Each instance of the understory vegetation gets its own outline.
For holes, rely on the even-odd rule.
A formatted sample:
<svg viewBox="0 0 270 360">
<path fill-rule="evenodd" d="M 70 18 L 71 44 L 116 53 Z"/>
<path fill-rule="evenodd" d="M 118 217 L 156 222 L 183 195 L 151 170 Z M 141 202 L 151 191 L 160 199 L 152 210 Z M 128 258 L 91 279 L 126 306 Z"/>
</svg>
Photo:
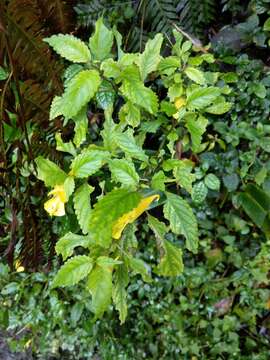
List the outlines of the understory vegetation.
<svg viewBox="0 0 270 360">
<path fill-rule="evenodd" d="M 35 359 L 124 359 L 197 359 L 214 360 L 235 359 L 268 360 L 270 343 L 270 78 L 269 55 L 270 23 L 270 0 L 239 0 L 144 0 L 120 2 L 115 0 L 69 1 L 6 0 L 0 3 L 0 340 L 7 345 L 4 351 L 0 346 L 0 358 L 8 359 L 8 353 Z"/>
</svg>

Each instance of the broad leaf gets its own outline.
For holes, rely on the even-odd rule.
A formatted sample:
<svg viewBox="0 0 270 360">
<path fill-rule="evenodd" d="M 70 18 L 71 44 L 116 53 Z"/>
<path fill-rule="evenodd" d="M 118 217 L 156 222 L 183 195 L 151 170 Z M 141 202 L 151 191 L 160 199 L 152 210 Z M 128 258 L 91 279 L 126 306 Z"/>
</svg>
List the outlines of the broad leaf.
<svg viewBox="0 0 270 360">
<path fill-rule="evenodd" d="M 197 252 L 198 244 L 198 228 L 196 219 L 193 213 L 191 208 L 187 202 L 178 195 L 172 193 L 166 192 L 167 200 L 164 207 L 164 215 L 167 220 L 169 220 L 171 230 L 176 234 L 182 234 L 186 239 L 186 248 L 195 253 Z"/>
<path fill-rule="evenodd" d="M 44 182 L 47 187 L 54 187 L 55 185 L 59 185 L 63 184 L 67 177 L 67 174 L 61 169 L 53 162 L 40 156 L 35 160 L 37 167 L 38 173 L 37 177 Z"/>
<path fill-rule="evenodd" d="M 184 267 L 182 259 L 182 250 L 179 248 L 170 243 L 169 241 L 165 240 L 163 244 L 163 246 L 165 253 L 160 262 L 157 268 L 159 274 L 165 276 L 175 276 L 179 275 L 183 272 L 184 268 Z"/>
<path fill-rule="evenodd" d="M 76 75 L 68 84 L 62 97 L 61 104 L 62 109 L 62 113 L 67 119 L 71 118 L 77 114 L 90 100 L 94 96 L 97 91 L 100 84 L 100 78 L 99 73 L 95 70 L 83 70 Z"/>
<path fill-rule="evenodd" d="M 86 137 L 88 126 L 88 120 L 86 112 L 86 108 L 83 108 L 73 119 L 75 123 L 74 133 L 75 131 L 74 140 L 73 139 L 74 143 L 78 148 L 86 139 Z"/>
<path fill-rule="evenodd" d="M 69 286 L 77 284 L 81 280 L 87 276 L 91 270 L 93 266 L 93 262 L 91 258 L 83 255 L 79 255 L 72 258 L 65 262 L 65 263 L 60 269 L 56 275 L 53 281 L 52 286 L 53 288 L 59 286 Z"/>
<path fill-rule="evenodd" d="M 159 170 L 161 171 L 156 172 L 152 178 L 151 183 L 151 188 L 155 190 L 158 190 L 165 191 L 165 183 L 168 179 L 165 175 L 163 171 Z"/>
<path fill-rule="evenodd" d="M 91 52 L 93 56 L 94 60 L 99 60 L 99 61 L 103 60 L 109 56 L 110 54 L 113 43 L 113 32 L 106 27 L 103 22 L 103 18 L 100 18 L 96 23 L 95 27 L 95 31 L 93 35 L 89 40 L 89 44 Z"/>
<path fill-rule="evenodd" d="M 200 181 L 201 182 L 196 183 L 193 187 L 191 195 L 193 201 L 198 204 L 202 203 L 205 199 L 208 193 L 208 190 L 204 182 Z"/>
<path fill-rule="evenodd" d="M 205 133 L 208 122 L 208 121 L 205 117 L 201 116 L 200 115 L 197 119 L 196 116 L 189 116 L 186 121 L 186 126 L 191 136 L 192 144 L 192 149 L 195 153 L 200 151 L 202 136 Z"/>
<path fill-rule="evenodd" d="M 72 142 L 71 141 L 67 142 L 63 142 L 62 138 L 60 133 L 56 133 L 55 135 L 56 143 L 56 149 L 59 151 L 65 152 L 70 154 L 74 156 L 76 156 L 76 151 L 74 146 Z"/>
<path fill-rule="evenodd" d="M 140 201 L 142 197 L 138 193 L 130 191 L 126 189 L 116 189 L 101 198 L 96 204 L 92 211 L 90 227 L 90 231 L 94 238 L 96 243 L 104 247 L 109 247 L 112 240 L 112 231 L 114 223 L 122 216 L 136 207 Z"/>
<path fill-rule="evenodd" d="M 59 35 L 54 35 L 48 38 L 42 39 L 46 42 L 61 56 L 70 61 L 78 63 L 86 63 L 91 60 L 91 56 L 90 52 L 88 48 L 81 40 L 77 38 L 72 35 L 66 34 L 57 34 Z"/>
<path fill-rule="evenodd" d="M 86 183 L 82 185 L 75 191 L 74 198 L 73 197 L 75 211 L 79 224 L 83 233 L 83 234 L 87 234 L 89 231 L 89 226 L 91 218 L 91 214 L 90 195 L 93 191 L 95 189 Z"/>
<path fill-rule="evenodd" d="M 154 217 L 148 214 L 148 224 L 150 228 L 154 233 L 154 234 L 160 245 L 164 244 L 163 243 L 165 234 L 168 232 L 167 226 L 165 224 Z"/>
<path fill-rule="evenodd" d="M 191 193 L 192 189 L 192 184 L 195 180 L 196 179 L 196 175 L 191 173 L 193 169 L 193 165 L 194 165 L 190 160 L 184 159 L 186 160 L 180 160 L 178 163 L 177 167 L 174 168 L 173 173 L 177 183 L 182 187 L 188 192 Z"/>
<path fill-rule="evenodd" d="M 156 34 L 156 36 L 152 39 L 147 41 L 144 52 L 139 56 L 138 63 L 142 80 L 145 81 L 146 78 L 148 74 L 156 70 L 158 66 L 159 62 L 161 58 L 160 53 L 161 46 L 163 41 L 163 35 L 161 34 Z"/>
<path fill-rule="evenodd" d="M 119 113 L 119 117 L 121 121 L 126 121 L 127 123 L 133 127 L 135 127 L 139 126 L 140 122 L 140 109 L 129 101 L 124 105 L 122 106 Z"/>
<path fill-rule="evenodd" d="M 103 267 L 96 265 L 90 274 L 87 281 L 87 286 L 92 296 L 92 310 L 95 314 L 95 318 L 100 318 L 107 309 L 111 302 L 112 290 L 112 271 L 107 267 Z"/>
<path fill-rule="evenodd" d="M 128 271 L 127 266 L 124 264 L 118 266 L 114 273 L 114 281 L 112 293 L 113 302 L 115 306 L 119 313 L 119 317 L 121 324 L 125 321 L 127 314 L 127 293 L 126 288 L 128 284 L 129 280 Z"/>
<path fill-rule="evenodd" d="M 150 273 L 150 267 L 142 260 L 137 258 L 131 257 L 129 257 L 128 260 L 129 265 L 135 274 L 140 274 L 145 282 L 150 282 L 152 281 Z"/>
<path fill-rule="evenodd" d="M 203 85 L 206 83 L 205 78 L 203 72 L 196 68 L 188 66 L 184 71 L 187 76 L 193 81 L 198 84 Z"/>
<path fill-rule="evenodd" d="M 93 242 L 89 236 L 84 236 L 75 234 L 71 232 L 69 232 L 66 234 L 57 241 L 55 248 L 56 252 L 58 255 L 62 255 L 63 259 L 64 260 L 65 260 L 73 254 L 74 248 L 81 246 L 87 248 L 90 244 L 94 243 Z"/>
<path fill-rule="evenodd" d="M 216 87 L 209 87 L 207 88 L 198 88 L 194 90 L 189 94 L 187 98 L 187 102 L 188 106 L 197 109 L 201 109 L 209 105 L 214 102 L 214 101 L 220 94 L 220 89 Z"/>
<path fill-rule="evenodd" d="M 139 182 L 139 177 L 132 162 L 124 159 L 115 159 L 109 162 L 109 166 L 112 176 L 112 180 L 116 182 L 119 182 L 126 187 L 132 188 L 136 188 Z"/>
<path fill-rule="evenodd" d="M 159 199 L 159 195 L 152 195 L 141 200 L 136 207 L 134 207 L 131 211 L 127 212 L 122 216 L 114 223 L 112 231 L 112 235 L 114 239 L 119 239 L 121 236 L 122 232 L 126 226 L 128 224 L 132 223 L 150 206 L 152 202 L 158 199 Z"/>
<path fill-rule="evenodd" d="M 78 178 L 83 178 L 88 177 L 96 172 L 103 166 L 105 159 L 109 156 L 108 152 L 95 150 L 86 150 L 82 152 L 82 153 L 75 157 L 71 165 L 72 175 Z"/>
<path fill-rule="evenodd" d="M 127 131 L 123 133 L 118 133 L 115 135 L 115 139 L 116 143 L 125 154 L 130 157 L 138 159 L 142 161 L 147 161 L 148 159 L 147 155 L 145 153 L 141 147 L 137 145 L 135 139 L 131 133 Z"/>
<path fill-rule="evenodd" d="M 112 85 L 109 81 L 105 80 L 103 80 L 96 95 L 96 98 L 99 106 L 104 110 L 105 110 L 108 108 L 113 106 L 116 94 L 114 89 Z"/>
<path fill-rule="evenodd" d="M 211 174 L 211 173 L 207 175 L 204 180 L 205 184 L 209 189 L 218 191 L 220 187 L 220 181 L 218 177 L 214 174 Z"/>
</svg>

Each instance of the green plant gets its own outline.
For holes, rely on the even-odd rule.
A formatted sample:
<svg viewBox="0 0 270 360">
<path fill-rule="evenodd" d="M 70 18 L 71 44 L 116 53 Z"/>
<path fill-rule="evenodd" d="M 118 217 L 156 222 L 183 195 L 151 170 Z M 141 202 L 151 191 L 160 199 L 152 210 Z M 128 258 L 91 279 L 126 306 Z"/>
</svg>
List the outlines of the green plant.
<svg viewBox="0 0 270 360">
<path fill-rule="evenodd" d="M 198 232 L 196 220 L 185 194 L 191 193 L 194 179 L 192 155 L 203 150 L 202 138 L 208 122 L 204 114 L 223 114 L 231 108 L 224 95 L 230 91 L 224 82 L 218 83 L 219 73 L 204 72 L 198 68 L 202 64 L 215 62 L 212 54 L 191 54 L 192 43 L 183 39 L 182 35 L 174 30 L 175 42 L 172 48 L 172 55 L 165 57 L 160 55 L 163 38 L 160 33 L 147 42 L 144 52 L 140 54 L 124 53 L 121 48 L 121 35 L 115 30 L 108 30 L 100 18 L 96 24 L 95 33 L 89 38 L 89 47 L 79 39 L 69 35 L 55 35 L 45 40 L 63 57 L 75 63 L 67 68 L 65 75 L 64 92 L 62 96 L 56 96 L 51 104 L 50 119 L 63 115 L 66 123 L 70 118 L 74 125 L 74 138 L 68 142 L 63 142 L 60 134 L 56 134 L 57 150 L 69 153 L 63 170 L 50 160 L 40 157 L 36 159 L 39 179 L 43 180 L 46 186 L 54 189 L 48 194 L 52 197 L 44 204 L 49 215 L 64 216 L 66 206 L 69 210 L 71 206 L 69 199 L 73 198 L 74 211 L 80 228 L 70 225 L 70 231 L 56 243 L 56 252 L 67 260 L 56 275 L 53 286 L 69 286 L 87 277 L 86 286 L 92 294 L 92 309 L 98 319 L 107 308 L 112 298 L 123 322 L 127 316 L 126 290 L 130 274 L 140 273 L 145 281 L 151 281 L 149 265 L 135 256 L 137 227 L 133 222 L 150 206 L 152 215 L 148 214 L 149 226 L 156 236 L 161 259 L 155 271 L 161 275 L 178 275 L 183 271 L 182 248 L 166 239 L 168 231 L 185 237 L 185 248 L 194 253 L 198 250 Z M 98 123 L 92 121 L 89 129 L 86 115 L 87 109 L 93 114 L 100 114 Z M 85 255 L 77 255 L 69 258 L 78 246 L 88 249 Z M 116 61 L 111 52 L 115 38 L 117 46 Z M 169 225 L 161 221 L 164 217 Z M 159 208 L 163 205 L 163 214 Z"/>
</svg>

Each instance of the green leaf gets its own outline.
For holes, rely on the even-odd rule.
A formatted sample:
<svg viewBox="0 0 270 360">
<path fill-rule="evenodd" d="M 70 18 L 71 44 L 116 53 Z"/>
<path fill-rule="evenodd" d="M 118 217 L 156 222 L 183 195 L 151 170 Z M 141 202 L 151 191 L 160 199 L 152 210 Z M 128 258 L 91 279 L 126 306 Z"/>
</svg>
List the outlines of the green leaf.
<svg viewBox="0 0 270 360">
<path fill-rule="evenodd" d="M 103 80 L 96 95 L 96 97 L 99 107 L 100 107 L 104 110 L 106 110 L 108 108 L 113 106 L 115 99 L 116 94 L 114 89 L 112 85 L 109 81 L 105 80 Z"/>
<path fill-rule="evenodd" d="M 92 211 L 90 203 L 90 195 L 93 191 L 95 189 L 86 183 L 82 185 L 75 191 L 74 198 L 73 197 L 75 211 L 78 221 L 79 224 L 83 233 L 83 234 L 87 234 L 89 231 L 89 226 L 91 218 L 91 211 Z"/>
<path fill-rule="evenodd" d="M 187 98 L 187 103 L 189 107 L 197 109 L 201 109 L 204 108 L 214 102 L 214 101 L 220 94 L 220 89 L 216 87 L 210 87 L 206 88 L 198 88 L 194 90 L 190 93 L 189 94 Z"/>
<path fill-rule="evenodd" d="M 112 239 L 112 229 L 114 224 L 116 220 L 133 209 L 140 203 L 141 197 L 138 192 L 131 192 L 126 189 L 116 189 L 102 197 L 95 205 L 94 209 L 92 211 L 90 227 L 90 231 L 94 238 L 97 244 L 104 247 L 108 247 L 111 243 Z"/>
<path fill-rule="evenodd" d="M 54 187 L 55 185 L 59 185 L 63 184 L 67 177 L 67 174 L 61 169 L 53 162 L 40 156 L 39 157 L 35 159 L 37 166 L 38 173 L 37 177 L 44 182 L 47 187 Z"/>
<path fill-rule="evenodd" d="M 154 38 L 155 39 L 148 40 L 146 44 L 144 52 L 139 56 L 138 63 L 142 80 L 145 81 L 146 78 L 148 74 L 156 70 L 158 66 L 159 62 L 161 58 L 160 53 L 161 46 L 163 41 L 163 35 L 161 34 L 156 34 Z"/>
<path fill-rule="evenodd" d="M 192 184 L 195 180 L 196 179 L 196 175 L 191 173 L 193 169 L 193 165 L 192 161 L 186 159 L 184 160 L 179 160 L 177 167 L 174 168 L 173 173 L 177 183 L 187 191 L 191 194 L 192 188 Z"/>
<path fill-rule="evenodd" d="M 74 133 L 75 131 L 74 139 L 73 141 L 76 146 L 77 147 L 78 147 L 86 140 L 86 136 L 88 127 L 88 120 L 86 112 L 86 108 L 83 108 L 77 115 L 73 117 L 75 124 Z"/>
<path fill-rule="evenodd" d="M 57 273 L 54 279 L 52 284 L 52 288 L 60 286 L 71 286 L 77 284 L 81 280 L 87 276 L 90 272 L 92 270 L 93 264 L 92 258 L 83 255 L 79 255 L 72 258 L 65 262 L 65 263 L 60 269 Z"/>
<path fill-rule="evenodd" d="M 232 106 L 232 104 L 228 102 L 225 102 L 225 99 L 222 97 L 218 98 L 217 99 L 211 106 L 206 108 L 205 111 L 212 114 L 219 115 L 223 114 L 230 110 Z"/>
<path fill-rule="evenodd" d="M 109 154 L 109 153 L 105 151 L 91 150 L 86 150 L 74 158 L 71 165 L 72 172 L 73 176 L 77 177 L 78 178 L 83 178 L 88 177 L 98 171 L 103 165 L 106 158 L 108 158 Z"/>
<path fill-rule="evenodd" d="M 187 249 L 195 253 L 197 252 L 198 244 L 198 228 L 196 219 L 189 204 L 178 195 L 172 193 L 166 192 L 167 200 L 164 207 L 164 215 L 167 220 L 169 220 L 171 230 L 176 234 L 182 234 L 186 239 L 186 245 Z"/>
<path fill-rule="evenodd" d="M 81 246 L 87 249 L 89 245 L 93 243 L 93 242 L 89 236 L 84 236 L 75 234 L 71 232 L 69 232 L 66 234 L 57 241 L 55 248 L 57 255 L 62 255 L 63 259 L 64 260 L 65 260 L 72 255 L 75 247 Z"/>
<path fill-rule="evenodd" d="M 198 204 L 202 203 L 205 199 L 208 193 L 208 190 L 205 184 L 201 180 L 201 182 L 196 183 L 193 187 L 191 195 L 193 201 Z"/>
<path fill-rule="evenodd" d="M 196 116 L 189 116 L 186 120 L 186 126 L 191 136 L 192 144 L 192 149 L 195 153 L 200 151 L 202 136 L 205 133 L 208 122 L 208 121 L 205 117 L 201 116 L 199 116 L 196 120 Z"/>
<path fill-rule="evenodd" d="M 106 27 L 103 22 L 103 21 L 102 17 L 96 22 L 94 35 L 90 37 L 89 42 L 90 49 L 94 59 L 99 61 L 103 60 L 109 56 L 110 54 L 113 43 L 113 32 Z"/>
<path fill-rule="evenodd" d="M 127 103 L 122 106 L 119 113 L 119 117 L 121 121 L 125 121 L 130 125 L 133 127 L 135 127 L 139 126 L 140 122 L 140 110 L 137 106 L 133 104 L 129 101 L 127 101 Z"/>
<path fill-rule="evenodd" d="M 268 18 L 265 22 L 263 26 L 263 30 L 266 31 L 270 31 L 270 18 Z"/>
<path fill-rule="evenodd" d="M 72 35 L 66 34 L 57 34 L 59 35 L 54 35 L 48 38 L 42 39 L 46 42 L 61 56 L 68 60 L 72 62 L 85 63 L 89 62 L 91 60 L 91 56 L 90 52 L 88 48 L 81 40 L 77 38 Z"/>
<path fill-rule="evenodd" d="M 73 177 L 71 176 L 69 176 L 65 179 L 64 184 L 64 190 L 66 194 L 67 198 L 69 198 L 72 194 L 74 192 L 75 186 L 75 182 Z"/>
<path fill-rule="evenodd" d="M 151 183 L 151 188 L 155 190 L 158 190 L 165 191 L 165 183 L 168 179 L 164 173 L 164 172 L 160 170 L 161 171 L 156 172 L 152 178 Z"/>
<path fill-rule="evenodd" d="M 143 260 L 132 257 L 129 257 L 128 260 L 129 265 L 135 274 L 140 274 L 145 282 L 150 282 L 152 281 L 151 277 L 150 272 L 149 273 L 150 268 Z"/>
<path fill-rule="evenodd" d="M 61 135 L 60 133 L 56 133 L 55 135 L 56 143 L 56 149 L 59 151 L 65 152 L 70 154 L 74 156 L 76 156 L 76 151 L 74 146 L 72 142 L 71 141 L 67 142 L 64 143 L 61 137 Z"/>
<path fill-rule="evenodd" d="M 116 182 L 120 182 L 123 186 L 135 189 L 137 187 L 139 182 L 139 176 L 136 171 L 133 163 L 124 159 L 115 159 L 109 162 L 109 166 L 112 176 L 112 180 Z"/>
<path fill-rule="evenodd" d="M 196 68 L 188 66 L 184 71 L 185 73 L 188 77 L 190 79 L 196 83 L 200 85 L 204 85 L 205 83 L 205 78 L 203 72 Z"/>
<path fill-rule="evenodd" d="M 210 173 L 210 174 L 207 175 L 204 180 L 205 184 L 209 189 L 218 191 L 220 187 L 220 182 L 219 178 L 215 175 Z"/>
<path fill-rule="evenodd" d="M 49 119 L 52 120 L 61 115 L 62 115 L 64 110 L 63 101 L 62 97 L 58 96 L 55 96 L 52 101 L 50 108 L 50 112 Z"/>
<path fill-rule="evenodd" d="M 9 75 L 7 71 L 1 66 L 0 67 L 0 81 L 6 80 L 7 79 Z"/>
<path fill-rule="evenodd" d="M 96 265 L 90 274 L 87 281 L 87 286 L 92 296 L 92 310 L 95 314 L 95 319 L 100 318 L 107 309 L 111 302 L 112 290 L 112 271 L 107 267 L 101 267 Z"/>
<path fill-rule="evenodd" d="M 104 60 L 101 65 L 101 69 L 103 72 L 105 77 L 108 78 L 112 78 L 116 79 L 120 77 L 121 73 L 121 69 L 118 63 L 112 59 L 110 58 L 105 60 Z"/>
<path fill-rule="evenodd" d="M 122 264 L 122 261 L 116 260 L 107 256 L 101 256 L 99 257 L 98 257 L 96 262 L 98 266 L 105 267 L 111 267 L 111 269 L 114 265 L 118 265 Z"/>
<path fill-rule="evenodd" d="M 122 93 L 130 102 L 140 106 L 152 114 L 156 114 L 158 109 L 158 100 L 156 94 L 149 88 L 145 87 L 143 83 L 141 82 L 139 73 L 138 69 L 135 65 L 131 65 L 124 70 L 122 74 L 123 80 L 120 89 Z"/>
<path fill-rule="evenodd" d="M 170 57 L 162 58 L 161 59 L 158 65 L 158 69 L 159 73 L 167 75 L 172 75 L 180 65 L 180 59 L 179 61 L 178 57 L 172 56 L 168 56 Z"/>
<path fill-rule="evenodd" d="M 137 145 L 135 139 L 131 133 L 127 131 L 125 132 L 116 134 L 115 139 L 116 142 L 120 149 L 128 156 L 138 159 L 142 161 L 147 161 L 148 159 L 147 155 L 145 153 L 142 148 Z"/>
<path fill-rule="evenodd" d="M 170 243 L 169 241 L 165 240 L 163 244 L 164 250 L 165 250 L 165 254 L 162 258 L 157 268 L 159 274 L 165 276 L 175 276 L 179 275 L 183 272 L 184 268 L 184 267 L 182 259 L 182 250 L 179 248 Z"/>
<path fill-rule="evenodd" d="M 67 119 L 74 117 L 90 100 L 94 96 L 97 91 L 101 81 L 99 74 L 96 70 L 83 70 L 76 75 L 72 79 L 68 84 L 62 97 L 61 102 L 62 113 Z"/>
<path fill-rule="evenodd" d="M 148 215 L 148 224 L 151 230 L 154 232 L 155 236 L 161 245 L 162 244 L 163 244 L 165 234 L 168 232 L 167 226 L 165 224 L 149 214 Z"/>
<path fill-rule="evenodd" d="M 114 283 L 112 292 L 112 296 L 114 304 L 119 313 L 119 317 L 121 324 L 125 321 L 127 314 L 127 293 L 126 288 L 128 284 L 129 280 L 128 271 L 127 266 L 124 264 L 118 266 L 114 273 Z"/>
</svg>

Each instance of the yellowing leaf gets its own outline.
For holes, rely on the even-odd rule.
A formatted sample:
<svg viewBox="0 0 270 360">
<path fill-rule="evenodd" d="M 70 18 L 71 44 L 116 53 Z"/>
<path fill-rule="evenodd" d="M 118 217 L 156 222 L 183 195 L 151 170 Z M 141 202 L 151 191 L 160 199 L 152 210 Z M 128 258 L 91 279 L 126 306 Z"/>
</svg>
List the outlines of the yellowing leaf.
<svg viewBox="0 0 270 360">
<path fill-rule="evenodd" d="M 174 102 L 174 104 L 178 111 L 182 106 L 183 106 L 187 103 L 186 102 L 185 98 L 181 97 L 177 97 Z"/>
<path fill-rule="evenodd" d="M 124 229 L 127 224 L 132 223 L 147 209 L 152 202 L 159 199 L 159 195 L 152 195 L 141 200 L 137 207 L 122 216 L 117 220 L 113 226 L 112 233 L 112 237 L 115 239 L 119 239 Z"/>
</svg>

